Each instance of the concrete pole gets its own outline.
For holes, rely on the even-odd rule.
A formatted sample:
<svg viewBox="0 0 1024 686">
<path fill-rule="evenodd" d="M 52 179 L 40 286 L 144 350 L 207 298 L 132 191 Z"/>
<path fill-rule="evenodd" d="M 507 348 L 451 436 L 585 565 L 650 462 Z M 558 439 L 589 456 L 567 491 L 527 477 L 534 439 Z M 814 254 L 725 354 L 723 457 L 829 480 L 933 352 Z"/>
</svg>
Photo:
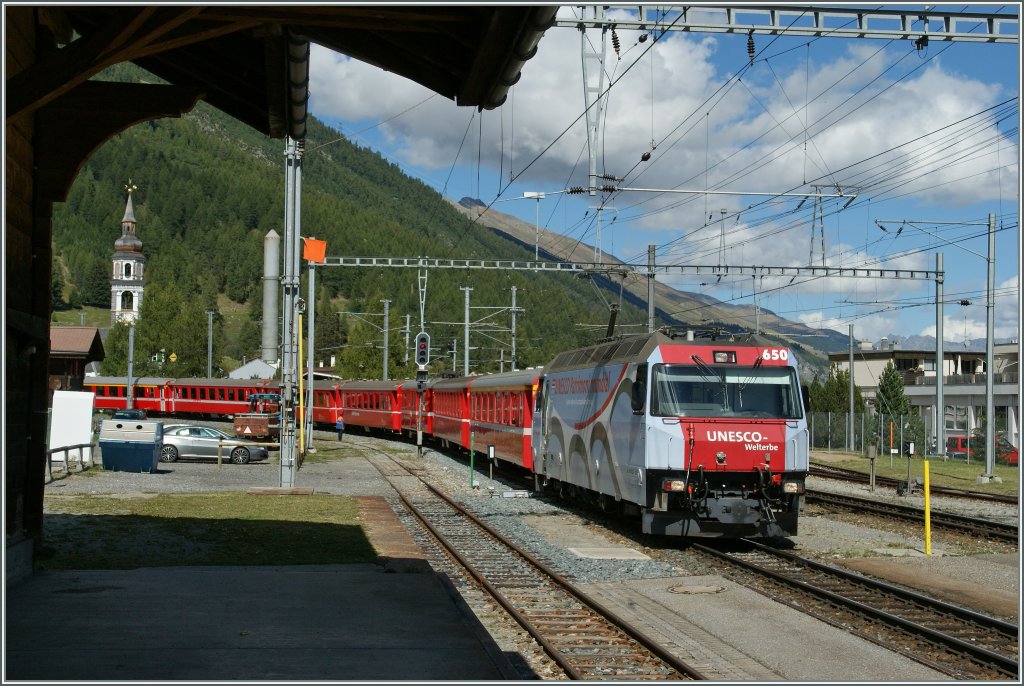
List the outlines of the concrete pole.
<svg viewBox="0 0 1024 686">
<path fill-rule="evenodd" d="M 388 380 L 389 336 L 389 308 L 390 300 L 381 300 L 384 306 L 383 321 L 383 380 Z"/>
<path fill-rule="evenodd" d="M 133 377 L 134 338 L 134 323 L 129 323 L 129 330 L 128 351 L 127 368 L 126 409 L 133 409 L 133 392 L 134 388 Z"/>
<path fill-rule="evenodd" d="M 213 323 L 213 317 L 214 311 L 208 309 L 206 313 L 208 317 L 208 333 L 207 378 L 212 378 L 212 345 Z"/>
<path fill-rule="evenodd" d="M 511 371 L 517 370 L 516 339 L 516 335 L 517 323 L 516 319 L 517 315 L 516 301 L 517 287 L 512 285 L 511 290 L 512 305 L 511 310 Z"/>
<path fill-rule="evenodd" d="M 470 287 L 463 287 L 459 289 L 465 291 L 464 308 L 464 376 L 469 376 L 470 323 L 470 292 L 474 289 Z"/>
<path fill-rule="evenodd" d="M 261 359 L 268 364 L 276 364 L 281 358 L 278 326 L 279 314 L 279 301 L 281 285 L 280 278 L 280 268 L 281 258 L 280 237 L 272 228 L 264 237 L 263 315 Z"/>
<path fill-rule="evenodd" d="M 411 315 L 406 313 L 406 321 L 404 330 L 405 336 L 405 344 L 404 363 L 408 365 L 409 359 L 411 324 Z"/>
<path fill-rule="evenodd" d="M 994 378 L 994 290 L 995 272 L 994 268 L 995 254 L 995 214 L 991 212 L 988 216 L 987 289 L 987 297 L 986 310 L 987 318 L 986 341 L 986 366 L 985 370 L 986 386 L 986 430 L 985 434 L 986 468 L 984 476 L 986 481 L 993 477 L 995 454 Z"/>
<path fill-rule="evenodd" d="M 854 428 L 854 403 L 855 399 L 854 386 L 854 327 L 851 323 L 849 326 L 849 408 L 848 419 L 847 442 L 847 449 L 849 453 L 855 451 Z"/>
</svg>

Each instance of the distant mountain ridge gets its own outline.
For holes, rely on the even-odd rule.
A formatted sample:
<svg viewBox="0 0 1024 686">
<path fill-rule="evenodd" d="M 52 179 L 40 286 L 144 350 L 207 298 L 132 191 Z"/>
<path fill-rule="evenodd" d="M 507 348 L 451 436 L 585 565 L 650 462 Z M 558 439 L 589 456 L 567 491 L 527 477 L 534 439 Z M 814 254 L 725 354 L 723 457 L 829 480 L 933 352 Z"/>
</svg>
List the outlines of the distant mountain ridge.
<svg viewBox="0 0 1024 686">
<path fill-rule="evenodd" d="M 927 351 L 935 350 L 936 340 L 934 336 L 913 336 L 905 337 L 895 334 L 890 334 L 887 338 L 889 345 L 895 345 L 904 350 Z M 986 352 L 986 338 L 963 340 L 949 340 L 944 338 L 944 351 L 948 352 L 953 351 Z M 1009 339 L 995 339 L 994 344 L 1002 344 L 1016 342 Z M 875 341 L 874 345 L 875 349 L 879 349 L 880 341 Z"/>
</svg>

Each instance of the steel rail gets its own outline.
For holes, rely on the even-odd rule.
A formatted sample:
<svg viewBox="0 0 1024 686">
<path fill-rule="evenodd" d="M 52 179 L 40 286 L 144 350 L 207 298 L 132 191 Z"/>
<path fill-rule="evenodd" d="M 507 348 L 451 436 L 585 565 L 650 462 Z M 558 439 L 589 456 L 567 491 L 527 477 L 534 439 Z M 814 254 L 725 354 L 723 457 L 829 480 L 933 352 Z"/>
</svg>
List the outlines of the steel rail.
<svg viewBox="0 0 1024 686">
<path fill-rule="evenodd" d="M 930 493 L 973 500 L 979 500 L 1017 505 L 1019 504 L 1019 497 L 1011 494 L 1000 494 L 979 492 L 939 486 L 932 484 L 930 488 Z M 869 483 L 871 476 L 862 472 L 835 467 L 829 465 L 811 464 L 808 475 L 829 479 L 849 481 L 859 483 Z M 895 488 L 902 480 L 891 477 L 876 476 L 875 481 L 877 485 Z"/>
<path fill-rule="evenodd" d="M 730 553 L 720 551 L 697 543 L 695 548 L 710 556 L 767 577 L 785 586 L 817 598 L 831 605 L 854 613 L 871 622 L 877 622 L 908 635 L 917 637 L 935 647 L 965 657 L 977 666 L 1017 678 L 1020 665 L 1011 657 L 988 649 L 841 594 L 768 568 Z M 852 578 L 857 585 L 881 594 L 889 594 L 909 601 L 912 597 L 917 607 L 929 608 L 962 621 L 972 621 L 987 631 L 1016 639 L 1019 628 L 1011 624 L 901 589 L 881 581 L 846 572 L 778 551 L 748 540 L 759 554 L 772 556 L 844 580 Z M 951 674 L 952 670 L 931 660 L 909 655 L 914 659 Z M 879 641 L 866 631 L 857 634 L 892 650 L 892 646 Z M 808 608 L 797 608 L 806 613 Z"/>
<path fill-rule="evenodd" d="M 822 491 L 807 489 L 804 495 L 808 503 L 814 502 L 837 506 L 856 511 L 897 518 L 916 523 L 923 523 L 924 515 L 923 509 L 891 503 Z M 930 521 L 933 528 L 938 527 L 963 533 L 984 535 L 997 540 L 1016 543 L 1019 538 L 1019 528 L 1015 525 L 984 519 L 931 510 Z"/>
<path fill-rule="evenodd" d="M 513 551 L 532 566 L 547 576 L 572 597 L 605 619 L 679 673 L 695 680 L 706 680 L 705 676 L 636 629 L 629 622 L 583 592 L 554 570 L 528 552 L 505 537 L 445 494 L 421 479 L 422 483 L 433 493 L 495 539 Z M 487 589 L 545 649 L 561 667 L 565 658 L 560 651 L 544 638 L 536 627 L 507 601 L 468 561 L 464 563 L 461 555 L 418 512 L 417 508 L 400 494 L 403 501 L 430 530 L 446 548 L 450 550 Z M 570 664 L 566 671 L 578 673 Z"/>
</svg>

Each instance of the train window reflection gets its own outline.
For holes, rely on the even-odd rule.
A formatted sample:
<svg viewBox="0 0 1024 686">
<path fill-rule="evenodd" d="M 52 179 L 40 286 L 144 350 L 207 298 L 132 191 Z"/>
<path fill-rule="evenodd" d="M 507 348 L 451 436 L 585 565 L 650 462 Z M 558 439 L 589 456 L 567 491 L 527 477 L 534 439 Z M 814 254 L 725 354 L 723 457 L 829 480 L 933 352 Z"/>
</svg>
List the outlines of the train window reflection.
<svg viewBox="0 0 1024 686">
<path fill-rule="evenodd" d="M 652 374 L 651 414 L 655 416 L 692 417 L 738 417 L 784 419 L 799 419 L 802 415 L 799 400 L 800 394 L 796 375 L 791 367 L 727 368 L 701 368 L 685 365 L 656 365 Z"/>
</svg>

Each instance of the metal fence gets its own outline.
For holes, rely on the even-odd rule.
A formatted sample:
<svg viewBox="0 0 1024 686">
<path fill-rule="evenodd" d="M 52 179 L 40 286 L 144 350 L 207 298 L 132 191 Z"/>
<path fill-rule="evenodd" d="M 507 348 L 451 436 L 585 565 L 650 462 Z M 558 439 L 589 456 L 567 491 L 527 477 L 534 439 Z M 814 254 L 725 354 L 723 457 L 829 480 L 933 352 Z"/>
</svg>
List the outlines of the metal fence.
<svg viewBox="0 0 1024 686">
<path fill-rule="evenodd" d="M 904 415 L 896 416 L 855 413 L 853 417 L 852 436 L 850 432 L 849 413 L 829 412 L 812 412 L 807 414 L 810 436 L 810 446 L 812 450 L 833 451 L 849 451 L 867 455 L 868 446 L 875 446 L 879 457 L 889 454 L 903 455 L 912 451 L 914 455 L 938 454 L 936 445 L 926 442 L 923 418 L 917 415 Z"/>
<path fill-rule="evenodd" d="M 62 467 L 66 473 L 70 473 L 73 461 L 78 461 L 79 471 L 85 471 L 87 464 L 95 464 L 94 455 L 93 451 L 95 447 L 91 442 L 86 444 L 78 444 L 51 449 L 47 451 L 47 472 L 48 482 L 53 482 L 53 477 L 54 455 L 59 453 L 63 455 L 63 459 L 59 459 L 56 461 L 63 463 Z"/>
</svg>

